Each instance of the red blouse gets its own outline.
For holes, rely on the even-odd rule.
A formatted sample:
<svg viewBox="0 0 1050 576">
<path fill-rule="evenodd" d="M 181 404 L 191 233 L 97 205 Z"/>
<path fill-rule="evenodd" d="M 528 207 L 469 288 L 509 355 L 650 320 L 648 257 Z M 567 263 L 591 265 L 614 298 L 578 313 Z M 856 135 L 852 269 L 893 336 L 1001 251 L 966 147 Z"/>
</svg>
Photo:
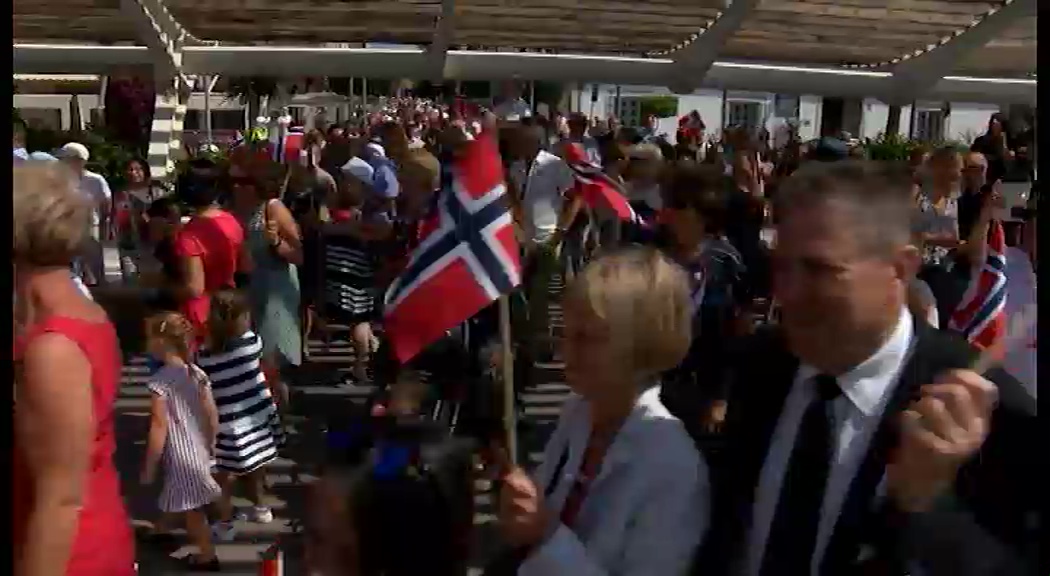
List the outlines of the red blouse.
<svg viewBox="0 0 1050 576">
<path fill-rule="evenodd" d="M 66 572 L 67 576 L 131 576 L 135 574 L 135 547 L 133 534 L 121 494 L 119 477 L 114 463 L 115 441 L 113 408 L 118 393 L 121 370 L 121 360 L 116 331 L 110 322 L 93 322 L 67 317 L 50 317 L 30 328 L 26 334 L 14 344 L 14 361 L 20 362 L 27 345 L 36 337 L 48 333 L 61 334 L 78 345 L 90 362 L 93 409 L 95 417 L 95 432 L 91 455 L 91 464 L 85 480 L 84 498 Z M 21 558 L 32 509 L 33 483 L 16 428 L 13 445 L 13 510 L 12 522 L 15 559 Z"/>
<path fill-rule="evenodd" d="M 198 331 L 200 335 L 205 334 L 211 295 L 218 290 L 235 286 L 234 275 L 237 271 L 239 253 L 245 238 L 243 229 L 236 217 L 225 211 L 220 210 L 208 217 L 195 216 L 180 229 L 176 236 L 175 243 L 176 253 L 180 259 L 200 257 L 203 264 L 205 279 L 205 292 L 201 295 L 183 302 L 182 312 Z"/>
</svg>

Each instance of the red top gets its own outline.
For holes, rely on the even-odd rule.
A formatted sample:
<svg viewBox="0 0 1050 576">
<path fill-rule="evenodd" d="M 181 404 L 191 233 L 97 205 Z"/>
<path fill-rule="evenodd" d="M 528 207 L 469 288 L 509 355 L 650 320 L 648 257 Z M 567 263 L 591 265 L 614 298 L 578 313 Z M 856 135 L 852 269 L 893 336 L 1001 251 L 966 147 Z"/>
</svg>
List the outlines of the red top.
<svg viewBox="0 0 1050 576">
<path fill-rule="evenodd" d="M 90 362 L 95 433 L 84 491 L 84 498 L 66 572 L 70 576 L 134 576 L 135 548 L 133 534 L 121 494 L 119 477 L 113 460 L 115 445 L 113 406 L 119 389 L 121 362 L 117 336 L 111 322 L 92 322 L 74 318 L 53 316 L 31 327 L 14 345 L 14 361 L 20 362 L 27 345 L 33 338 L 48 333 L 61 334 L 78 345 Z M 16 559 L 21 556 L 20 551 L 24 544 L 31 511 L 33 483 L 24 459 L 16 428 L 13 446 L 13 539 Z"/>
<path fill-rule="evenodd" d="M 233 214 L 220 210 L 210 216 L 195 216 L 180 229 L 175 238 L 175 253 L 181 258 L 200 257 L 203 263 L 205 279 L 205 290 L 203 295 L 185 301 L 182 306 L 182 312 L 198 331 L 200 335 L 204 335 L 209 311 L 211 294 L 221 289 L 235 286 L 234 275 L 237 269 L 239 251 L 244 240 L 244 230 Z"/>
<path fill-rule="evenodd" d="M 330 212 L 331 220 L 336 223 L 346 222 L 352 219 L 356 211 L 352 209 L 331 209 Z"/>
</svg>

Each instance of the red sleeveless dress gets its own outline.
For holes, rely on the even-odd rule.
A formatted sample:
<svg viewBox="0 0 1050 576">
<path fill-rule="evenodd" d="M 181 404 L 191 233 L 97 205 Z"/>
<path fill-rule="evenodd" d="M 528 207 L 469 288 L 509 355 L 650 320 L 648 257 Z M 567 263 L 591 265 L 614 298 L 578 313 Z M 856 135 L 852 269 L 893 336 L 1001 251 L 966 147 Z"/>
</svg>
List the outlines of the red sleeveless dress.
<svg viewBox="0 0 1050 576">
<path fill-rule="evenodd" d="M 78 344 L 90 362 L 93 403 L 96 430 L 85 488 L 85 496 L 66 571 L 67 576 L 135 576 L 135 549 L 133 533 L 121 494 L 119 477 L 114 462 L 115 442 L 113 409 L 120 382 L 121 362 L 116 332 L 111 323 L 55 316 L 48 318 L 32 327 L 15 343 L 14 360 L 20 362 L 26 346 L 33 338 L 48 333 L 60 334 Z M 16 558 L 20 557 L 20 549 L 24 545 L 31 509 L 33 484 L 21 450 L 21 445 L 16 429 L 13 446 L 13 538 Z"/>
</svg>

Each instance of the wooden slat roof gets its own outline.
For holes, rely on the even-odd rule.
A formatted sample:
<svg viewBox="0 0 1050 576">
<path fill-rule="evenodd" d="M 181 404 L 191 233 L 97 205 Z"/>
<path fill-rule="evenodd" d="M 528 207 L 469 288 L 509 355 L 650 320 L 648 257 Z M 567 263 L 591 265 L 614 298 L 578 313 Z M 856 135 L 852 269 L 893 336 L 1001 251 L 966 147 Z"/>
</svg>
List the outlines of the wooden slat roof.
<svg viewBox="0 0 1050 576">
<path fill-rule="evenodd" d="M 748 60 L 793 64 L 868 65 L 883 63 L 925 47 L 968 26 L 1000 4 L 1002 0 L 763 0 L 718 52 L 719 59 Z M 454 48 L 519 49 L 549 52 L 661 56 L 708 25 L 726 5 L 724 0 L 454 0 L 455 22 L 449 45 Z M 177 20 L 198 38 L 232 44 L 298 44 L 389 42 L 426 45 L 432 41 L 442 11 L 440 0 L 164 0 Z M 120 0 L 13 0 L 13 34 L 17 42 L 70 41 L 116 44 L 137 41 L 130 21 L 120 13 Z M 1035 71 L 1036 34 L 1033 16 L 964 59 L 952 73 L 1020 77 Z"/>
</svg>

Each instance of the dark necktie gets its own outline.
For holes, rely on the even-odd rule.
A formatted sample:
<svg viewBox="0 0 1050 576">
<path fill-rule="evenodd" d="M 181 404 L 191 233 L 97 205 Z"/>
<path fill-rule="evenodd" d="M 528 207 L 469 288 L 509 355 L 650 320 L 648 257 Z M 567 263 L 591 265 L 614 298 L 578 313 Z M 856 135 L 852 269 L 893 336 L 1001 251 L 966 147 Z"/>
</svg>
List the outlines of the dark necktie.
<svg viewBox="0 0 1050 576">
<path fill-rule="evenodd" d="M 814 550 L 833 449 L 830 403 L 842 392 L 834 377 L 826 375 L 819 375 L 811 381 L 816 391 L 802 418 L 781 487 L 774 517 L 767 540 L 760 576 L 797 576 L 808 575 Z"/>
</svg>

